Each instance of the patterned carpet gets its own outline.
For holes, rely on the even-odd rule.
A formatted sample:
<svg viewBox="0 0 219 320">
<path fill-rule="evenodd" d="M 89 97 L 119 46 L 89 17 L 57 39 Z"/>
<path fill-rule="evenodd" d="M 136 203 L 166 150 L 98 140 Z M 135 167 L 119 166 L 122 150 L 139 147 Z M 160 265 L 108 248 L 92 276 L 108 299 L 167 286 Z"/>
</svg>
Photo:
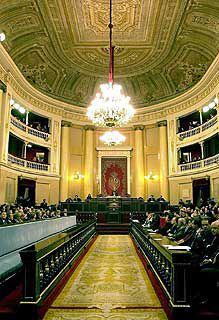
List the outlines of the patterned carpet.
<svg viewBox="0 0 219 320">
<path fill-rule="evenodd" d="M 74 319 L 93 320 L 98 319 L 127 320 L 133 320 L 137 319 L 142 320 L 150 319 L 157 320 L 166 320 L 167 318 L 163 310 L 140 260 L 129 236 L 119 235 L 100 235 L 97 239 L 72 276 L 60 294 L 45 315 L 45 320 L 67 320 Z"/>
</svg>

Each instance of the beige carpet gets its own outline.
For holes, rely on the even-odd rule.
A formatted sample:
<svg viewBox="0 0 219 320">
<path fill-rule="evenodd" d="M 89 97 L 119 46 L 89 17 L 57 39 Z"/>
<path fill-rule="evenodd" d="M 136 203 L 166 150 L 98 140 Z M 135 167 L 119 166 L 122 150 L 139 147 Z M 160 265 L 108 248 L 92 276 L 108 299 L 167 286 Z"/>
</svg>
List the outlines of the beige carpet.
<svg viewBox="0 0 219 320">
<path fill-rule="evenodd" d="M 105 235 L 99 236 L 70 279 L 60 294 L 49 309 L 44 319 L 47 320 L 57 320 L 82 319 L 86 320 L 95 319 L 131 320 L 138 319 L 142 320 L 147 319 L 162 320 L 166 320 L 167 318 L 154 291 L 149 279 L 131 241 L 130 236 L 118 235 Z"/>
</svg>

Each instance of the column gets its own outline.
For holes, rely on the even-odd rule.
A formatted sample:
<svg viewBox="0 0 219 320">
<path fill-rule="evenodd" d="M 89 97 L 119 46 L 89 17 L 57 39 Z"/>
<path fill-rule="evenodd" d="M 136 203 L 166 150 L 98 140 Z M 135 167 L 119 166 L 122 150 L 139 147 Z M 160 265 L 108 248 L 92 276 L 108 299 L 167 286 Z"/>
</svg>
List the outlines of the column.
<svg viewBox="0 0 219 320">
<path fill-rule="evenodd" d="M 10 117 L 10 105 L 9 103 L 10 99 L 10 95 L 6 92 L 7 88 L 5 84 L 0 81 L 0 161 L 7 162 L 8 152 L 9 135 Z"/>
<path fill-rule="evenodd" d="M 70 152 L 69 148 L 71 124 L 70 122 L 62 121 L 61 128 L 61 154 L 60 171 L 61 175 L 60 184 L 60 199 L 61 201 L 65 201 L 69 196 L 68 192 L 69 176 L 69 152 Z"/>
<path fill-rule="evenodd" d="M 29 121 L 29 111 L 26 111 L 26 116 L 25 123 L 28 127 Z"/>
<path fill-rule="evenodd" d="M 201 158 L 203 161 L 204 157 L 204 141 L 200 141 L 202 142 L 199 142 L 201 149 Z"/>
<path fill-rule="evenodd" d="M 203 122 L 202 115 L 202 108 L 199 109 L 200 120 L 200 124 L 201 126 Z"/>
<path fill-rule="evenodd" d="M 167 122 L 166 120 L 164 121 L 160 121 L 158 124 L 159 130 L 160 150 L 160 192 L 165 199 L 168 200 L 169 198 L 169 191 L 168 172 L 168 150 L 167 131 Z"/>
<path fill-rule="evenodd" d="M 85 129 L 85 150 L 84 169 L 84 197 L 86 197 L 89 193 L 93 196 L 94 188 L 94 127 L 90 126 L 86 126 Z"/>
<path fill-rule="evenodd" d="M 134 168 L 134 172 L 133 170 L 132 175 L 134 176 L 135 186 L 135 196 L 138 197 L 144 197 L 145 192 L 144 183 L 144 151 L 143 138 L 143 134 L 144 126 L 136 126 L 134 127 L 135 133 L 135 159 L 134 164 L 135 162 Z"/>
</svg>

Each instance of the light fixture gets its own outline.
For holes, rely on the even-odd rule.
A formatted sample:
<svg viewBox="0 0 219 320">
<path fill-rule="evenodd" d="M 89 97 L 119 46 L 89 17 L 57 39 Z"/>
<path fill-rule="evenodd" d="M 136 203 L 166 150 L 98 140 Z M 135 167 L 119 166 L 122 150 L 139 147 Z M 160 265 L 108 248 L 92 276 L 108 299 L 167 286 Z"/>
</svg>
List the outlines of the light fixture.
<svg viewBox="0 0 219 320">
<path fill-rule="evenodd" d="M 79 180 L 83 178 L 84 178 L 84 176 L 78 172 L 76 172 L 72 175 L 72 179 L 75 180 Z"/>
<path fill-rule="evenodd" d="M 88 108 L 87 113 L 88 118 L 92 121 L 94 125 L 101 127 L 119 127 L 126 124 L 133 116 L 135 111 L 130 103 L 130 97 L 126 96 L 122 93 L 122 89 L 121 85 L 114 84 L 114 48 L 115 48 L 112 44 L 112 31 L 113 27 L 112 20 L 112 0 L 110 0 L 110 21 L 108 26 L 110 31 L 109 33 L 110 37 L 110 47 L 109 54 L 110 52 L 109 69 L 109 78 L 108 83 L 100 85 L 100 92 L 98 92 Z"/>
<path fill-rule="evenodd" d="M 146 180 L 151 181 L 155 181 L 159 179 L 159 176 L 158 175 L 154 175 L 152 172 L 148 172 L 150 173 L 146 176 L 145 177 Z"/>
<path fill-rule="evenodd" d="M 21 114 L 24 114 L 26 111 L 24 107 L 20 106 L 20 104 L 16 102 L 14 101 L 16 100 L 10 99 L 10 107 L 11 105 L 14 109 L 18 110 Z"/>
<path fill-rule="evenodd" d="M 6 38 L 5 33 L 1 31 L 0 32 L 0 42 L 3 42 Z"/>
<path fill-rule="evenodd" d="M 125 136 L 120 133 L 121 132 L 114 130 L 113 130 L 105 132 L 101 137 L 100 135 L 100 140 L 104 142 L 102 143 L 109 145 L 109 146 L 113 146 L 118 145 L 124 142 L 126 138 L 125 137 Z"/>
</svg>

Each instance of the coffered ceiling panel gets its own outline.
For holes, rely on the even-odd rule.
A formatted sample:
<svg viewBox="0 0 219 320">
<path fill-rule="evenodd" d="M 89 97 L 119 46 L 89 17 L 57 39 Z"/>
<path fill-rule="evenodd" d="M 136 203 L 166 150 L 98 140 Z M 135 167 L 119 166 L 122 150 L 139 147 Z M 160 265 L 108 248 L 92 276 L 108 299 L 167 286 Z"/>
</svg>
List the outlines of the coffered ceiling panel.
<svg viewBox="0 0 219 320">
<path fill-rule="evenodd" d="M 122 85 L 136 107 L 146 106 L 169 99 L 184 92 L 200 80 L 216 56 L 219 50 L 219 0 L 113 0 L 113 42 L 115 46 L 115 80 Z M 31 84 L 43 92 L 58 99 L 82 106 L 87 107 L 100 83 L 107 81 L 109 58 L 109 31 L 108 27 L 109 19 L 109 0 L 0 0 L 0 28 L 6 33 L 7 39 L 4 45 L 22 73 Z"/>
</svg>

